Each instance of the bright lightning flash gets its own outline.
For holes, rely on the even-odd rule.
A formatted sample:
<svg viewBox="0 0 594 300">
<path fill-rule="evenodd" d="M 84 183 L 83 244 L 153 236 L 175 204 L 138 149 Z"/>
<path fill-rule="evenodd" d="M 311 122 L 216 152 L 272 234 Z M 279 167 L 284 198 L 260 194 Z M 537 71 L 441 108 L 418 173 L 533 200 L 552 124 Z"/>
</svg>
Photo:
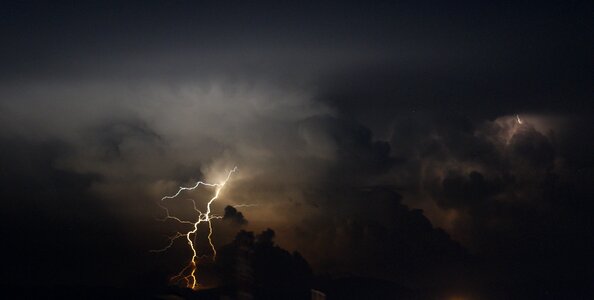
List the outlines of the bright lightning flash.
<svg viewBox="0 0 594 300">
<path fill-rule="evenodd" d="M 219 183 L 206 183 L 199 180 L 193 187 L 180 187 L 178 191 L 174 195 L 162 197 L 158 205 L 165 211 L 166 216 L 160 221 L 173 220 L 181 224 L 187 224 L 192 225 L 191 230 L 184 232 L 177 232 L 172 236 L 169 237 L 169 244 L 164 248 L 157 250 L 151 250 L 151 252 L 163 252 L 169 249 L 178 238 L 185 237 L 192 252 L 191 258 L 188 264 L 176 275 L 169 279 L 172 282 L 177 282 L 184 280 L 187 287 L 195 290 L 199 288 L 196 277 L 197 264 L 200 259 L 208 255 L 204 255 L 199 257 L 195 247 L 195 243 L 199 223 L 208 223 L 208 241 L 212 251 L 212 259 L 215 260 L 217 253 L 214 245 L 212 241 L 212 236 L 213 230 L 211 222 L 212 219 L 221 219 L 223 216 L 211 215 L 211 205 L 219 196 L 223 188 L 237 168 L 236 167 L 229 171 L 225 180 Z M 196 221 L 191 221 L 183 220 L 175 216 L 171 215 L 167 207 L 163 204 L 165 200 L 177 198 L 182 191 L 189 191 L 194 190 L 202 185 L 215 188 L 214 196 L 208 201 L 205 212 L 198 210 L 196 206 L 196 202 L 192 200 L 194 209 L 198 214 Z"/>
</svg>

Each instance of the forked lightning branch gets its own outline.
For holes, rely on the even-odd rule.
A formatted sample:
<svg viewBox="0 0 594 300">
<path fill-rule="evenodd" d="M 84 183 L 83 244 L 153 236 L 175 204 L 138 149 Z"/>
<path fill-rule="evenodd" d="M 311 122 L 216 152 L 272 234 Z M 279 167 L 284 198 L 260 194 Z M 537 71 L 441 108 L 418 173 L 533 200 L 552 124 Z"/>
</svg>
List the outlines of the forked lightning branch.
<svg viewBox="0 0 594 300">
<path fill-rule="evenodd" d="M 176 193 L 170 196 L 166 196 L 160 199 L 159 206 L 165 211 L 165 217 L 160 221 L 172 220 L 181 224 L 191 225 L 190 230 L 183 232 L 178 231 L 173 235 L 169 237 L 169 243 L 164 248 L 156 250 L 151 250 L 151 252 L 163 252 L 169 249 L 178 238 L 185 238 L 190 249 L 191 249 L 192 255 L 187 265 L 176 275 L 170 278 L 171 282 L 177 283 L 183 280 L 187 288 L 198 289 L 198 284 L 196 276 L 198 260 L 206 255 L 199 257 L 195 245 L 198 228 L 201 223 L 207 223 L 208 229 L 208 240 L 212 253 L 212 259 L 215 260 L 217 254 L 216 249 L 212 241 L 213 230 L 211 220 L 214 219 L 221 219 L 222 216 L 211 214 L 211 206 L 218 198 L 221 192 L 233 173 L 237 172 L 237 167 L 234 168 L 228 172 L 226 177 L 221 183 L 209 183 L 198 181 L 194 186 L 188 187 L 180 187 Z M 166 201 L 178 198 L 184 191 L 193 191 L 201 186 L 210 187 L 214 187 L 215 191 L 213 197 L 208 201 L 205 212 L 198 209 L 194 200 L 192 200 L 194 210 L 197 214 L 196 220 L 191 221 L 187 220 L 183 220 L 178 217 L 171 215 L 169 210 L 165 205 Z"/>
</svg>

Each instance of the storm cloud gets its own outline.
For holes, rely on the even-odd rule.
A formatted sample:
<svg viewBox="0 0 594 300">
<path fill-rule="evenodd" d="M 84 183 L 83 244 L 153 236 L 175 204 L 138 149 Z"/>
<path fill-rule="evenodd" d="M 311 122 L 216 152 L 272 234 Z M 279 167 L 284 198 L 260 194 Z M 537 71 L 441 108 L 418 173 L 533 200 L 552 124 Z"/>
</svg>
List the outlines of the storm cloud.
<svg viewBox="0 0 594 300">
<path fill-rule="evenodd" d="M 214 239 L 217 245 L 229 244 L 239 229 L 259 232 L 272 227 L 279 247 L 300 252 L 316 272 L 379 277 L 418 286 L 489 280 L 508 282 L 518 278 L 550 280 L 582 280 L 593 269 L 587 258 L 593 248 L 591 217 L 594 173 L 591 94 L 592 64 L 587 9 L 569 5 L 533 7 L 519 4 L 516 10 L 500 4 L 484 5 L 469 3 L 456 8 L 433 2 L 426 9 L 412 3 L 364 5 L 353 3 L 281 6 L 277 4 L 200 5 L 195 3 L 148 3 L 141 8 L 134 5 L 24 3 L 8 4 L 1 28 L 12 43 L 2 49 L 0 77 L 0 153 L 5 239 L 13 241 L 12 256 L 24 261 L 40 248 L 46 249 L 37 262 L 11 265 L 5 273 L 17 285 L 60 270 L 49 285 L 66 283 L 84 262 L 95 276 L 78 276 L 76 284 L 132 285 L 159 280 L 179 261 L 184 249 L 174 247 L 172 256 L 156 257 L 145 253 L 160 246 L 174 227 L 154 220 L 162 216 L 157 200 L 199 180 L 220 181 L 232 167 L 239 167 L 213 209 L 224 218 Z M 126 263 L 120 257 L 145 252 Z M 31 275 L 38 263 L 41 275 Z M 32 234 L 43 236 L 38 239 L 23 238 Z"/>
</svg>

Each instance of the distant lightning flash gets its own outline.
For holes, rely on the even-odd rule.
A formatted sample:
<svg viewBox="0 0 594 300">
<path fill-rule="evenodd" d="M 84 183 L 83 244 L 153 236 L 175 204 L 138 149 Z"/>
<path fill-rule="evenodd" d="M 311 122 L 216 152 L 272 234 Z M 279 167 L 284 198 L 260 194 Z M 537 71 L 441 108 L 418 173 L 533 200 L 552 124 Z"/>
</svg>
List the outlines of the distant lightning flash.
<svg viewBox="0 0 594 300">
<path fill-rule="evenodd" d="M 519 125 L 520 123 L 520 125 L 523 124 L 523 122 L 520 118 L 519 115 L 516 115 L 516 119 Z"/>
<path fill-rule="evenodd" d="M 524 120 L 520 118 L 519 114 L 516 114 L 514 119 L 512 116 L 511 119 L 516 121 L 512 124 L 509 125 L 511 125 L 508 131 L 506 132 L 504 137 L 505 141 L 505 146 L 507 147 L 514 136 L 519 129 L 525 126 L 524 124 Z"/>
<path fill-rule="evenodd" d="M 227 175 L 224 181 L 217 183 L 206 183 L 199 180 L 193 187 L 180 187 L 178 191 L 174 195 L 162 197 L 158 205 L 165 211 L 166 216 L 159 220 L 163 221 L 170 219 L 182 224 L 187 224 L 192 225 L 192 229 L 186 232 L 177 232 L 172 236 L 170 236 L 168 245 L 161 249 L 155 250 L 151 250 L 151 252 L 163 252 L 169 249 L 178 238 L 185 237 L 192 252 L 191 258 L 188 264 L 176 275 L 169 279 L 173 282 L 185 281 L 187 287 L 195 290 L 199 288 L 196 277 L 197 263 L 202 258 L 207 257 L 207 255 L 203 255 L 199 257 L 194 245 L 199 223 L 208 222 L 208 241 L 212 251 L 212 260 L 216 259 L 217 252 L 212 241 L 212 236 L 213 230 L 211 222 L 212 219 L 221 219 L 223 216 L 211 215 L 211 205 L 219 196 L 223 188 L 230 178 L 232 174 L 236 172 L 237 167 L 234 167 Z M 194 210 L 198 213 L 198 217 L 196 221 L 183 220 L 170 214 L 169 209 L 162 204 L 165 200 L 177 198 L 182 191 L 190 191 L 202 186 L 215 187 L 215 194 L 208 202 L 204 213 L 196 208 L 196 202 L 192 199 Z"/>
</svg>

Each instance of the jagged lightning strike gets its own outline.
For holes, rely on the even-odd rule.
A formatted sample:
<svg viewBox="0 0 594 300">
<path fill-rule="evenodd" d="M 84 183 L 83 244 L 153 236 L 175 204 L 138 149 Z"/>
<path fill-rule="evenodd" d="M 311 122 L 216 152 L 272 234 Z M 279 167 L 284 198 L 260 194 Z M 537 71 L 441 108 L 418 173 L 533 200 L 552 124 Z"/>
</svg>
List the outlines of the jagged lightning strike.
<svg viewBox="0 0 594 300">
<path fill-rule="evenodd" d="M 505 139 L 505 146 L 507 147 L 509 144 L 511 140 L 518 130 L 520 128 L 524 126 L 525 121 L 520 118 L 519 114 L 516 114 L 515 117 L 511 117 L 514 122 L 503 138 Z"/>
<path fill-rule="evenodd" d="M 192 229 L 184 233 L 178 231 L 173 236 L 169 237 L 169 244 L 163 248 L 158 250 L 151 250 L 151 252 L 163 252 L 170 248 L 178 238 L 185 237 L 192 252 L 192 256 L 188 264 L 176 275 L 169 280 L 176 283 L 184 279 L 186 287 L 196 290 L 198 286 L 196 275 L 198 261 L 208 255 L 204 255 L 199 257 L 195 247 L 195 242 L 199 224 L 204 222 L 208 223 L 209 232 L 208 233 L 208 241 L 212 251 L 212 260 L 216 259 L 217 252 L 212 240 L 212 234 L 213 232 L 211 219 L 221 219 L 223 216 L 211 215 L 211 205 L 219 196 L 223 188 L 230 178 L 232 174 L 237 171 L 237 167 L 235 167 L 229 171 L 225 179 L 219 183 L 209 183 L 198 181 L 193 187 L 180 187 L 174 195 L 162 197 L 158 204 L 165 212 L 166 216 L 159 220 L 164 221 L 170 219 L 176 221 L 182 224 L 187 224 L 192 225 Z M 195 200 L 189 199 L 192 201 L 194 210 L 198 213 L 198 218 L 194 221 L 187 221 L 171 215 L 167 207 L 163 205 L 164 200 L 173 199 L 179 196 L 182 191 L 188 191 L 196 189 L 201 186 L 215 187 L 215 192 L 213 197 L 208 202 L 204 213 L 197 208 Z"/>
</svg>

